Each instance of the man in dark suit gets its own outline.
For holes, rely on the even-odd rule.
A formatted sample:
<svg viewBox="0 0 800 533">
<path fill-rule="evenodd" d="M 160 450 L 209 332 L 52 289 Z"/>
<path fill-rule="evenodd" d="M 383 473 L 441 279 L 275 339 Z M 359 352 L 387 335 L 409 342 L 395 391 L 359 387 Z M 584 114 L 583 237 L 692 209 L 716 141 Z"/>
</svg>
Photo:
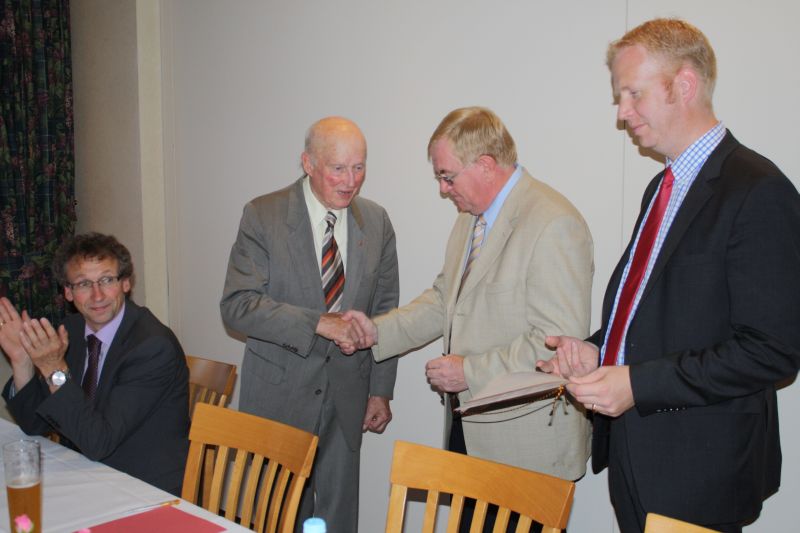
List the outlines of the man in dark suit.
<svg viewBox="0 0 800 533">
<path fill-rule="evenodd" d="M 133 285 L 133 267 L 129 251 L 112 236 L 91 233 L 77 236 L 61 246 L 54 259 L 54 272 L 67 300 L 74 304 L 79 313 L 68 316 L 57 331 L 47 319 L 31 319 L 24 311 L 21 317 L 8 299 L 0 299 L 0 345 L 10 360 L 13 374 L 3 392 L 8 408 L 21 428 L 28 434 L 58 433 L 65 444 L 71 445 L 89 458 L 106 464 L 175 494 L 180 494 L 188 445 L 188 372 L 183 351 L 174 334 L 147 309 L 137 305 L 127 298 Z"/>
<path fill-rule="evenodd" d="M 356 321 L 343 321 L 338 312 L 353 308 L 371 315 L 385 313 L 398 304 L 399 286 L 394 230 L 383 207 L 357 196 L 366 174 L 366 142 L 357 124 L 340 117 L 327 117 L 310 126 L 301 160 L 305 175 L 287 188 L 256 198 L 245 206 L 236 241 L 232 247 L 221 305 L 224 324 L 247 336 L 242 372 L 240 409 L 318 434 L 320 439 L 311 479 L 303 498 L 297 522 L 299 531 L 305 518 L 312 515 L 324 518 L 332 532 L 357 532 L 358 512 L 359 456 L 363 430 L 382 433 L 391 418 L 390 403 L 396 374 L 396 360 L 376 364 L 369 349 L 345 357 L 333 341 L 353 343 L 364 336 Z"/>
<path fill-rule="evenodd" d="M 740 144 L 714 116 L 711 100 L 716 74 L 714 51 L 700 30 L 680 20 L 655 19 L 632 30 L 609 47 L 608 58 L 619 121 L 623 121 L 639 146 L 666 157 L 667 168 L 648 185 L 631 241 L 613 273 L 606 292 L 601 329 L 585 342 L 569 337 L 548 337 L 547 343 L 557 348 L 557 357 L 539 366 L 571 378 L 570 393 L 594 412 L 593 467 L 596 473 L 608 466 L 611 498 L 622 532 L 643 531 L 646 512 L 660 513 L 730 533 L 758 517 L 763 500 L 779 488 L 781 459 L 775 383 L 796 376 L 800 360 L 800 202 L 796 189 L 772 162 Z"/>
</svg>

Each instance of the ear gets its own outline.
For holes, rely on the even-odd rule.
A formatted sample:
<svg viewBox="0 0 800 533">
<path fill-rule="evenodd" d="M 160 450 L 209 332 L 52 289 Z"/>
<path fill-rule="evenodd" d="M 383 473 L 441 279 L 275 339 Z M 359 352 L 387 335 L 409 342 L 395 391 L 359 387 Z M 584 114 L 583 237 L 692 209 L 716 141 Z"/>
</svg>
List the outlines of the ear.
<svg viewBox="0 0 800 533">
<path fill-rule="evenodd" d="M 673 86 L 676 92 L 676 94 L 682 102 L 687 103 L 695 99 L 698 93 L 699 87 L 699 77 L 695 70 L 687 66 L 683 66 L 678 71 L 674 79 Z"/>
<path fill-rule="evenodd" d="M 312 160 L 311 162 L 311 157 L 308 153 L 304 151 L 301 156 L 301 161 L 303 170 L 307 175 L 311 175 L 311 171 L 313 167 Z"/>
<path fill-rule="evenodd" d="M 73 302 L 74 298 L 71 288 L 67 287 L 64 287 L 64 295 L 66 300 L 70 302 Z"/>
<path fill-rule="evenodd" d="M 497 165 L 497 162 L 493 156 L 487 154 L 483 154 L 476 160 L 476 164 L 480 166 L 484 173 L 489 173 L 493 172 Z"/>
</svg>

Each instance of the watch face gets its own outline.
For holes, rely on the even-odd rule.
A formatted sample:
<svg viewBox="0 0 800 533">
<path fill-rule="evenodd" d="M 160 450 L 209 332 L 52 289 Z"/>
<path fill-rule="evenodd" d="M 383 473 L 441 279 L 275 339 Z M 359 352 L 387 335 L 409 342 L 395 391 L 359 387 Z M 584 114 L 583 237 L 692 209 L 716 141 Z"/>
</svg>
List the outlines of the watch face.
<svg viewBox="0 0 800 533">
<path fill-rule="evenodd" d="M 63 371 L 59 370 L 52 373 L 50 379 L 51 383 L 55 386 L 61 386 L 65 383 L 67 378 L 66 374 Z"/>
</svg>

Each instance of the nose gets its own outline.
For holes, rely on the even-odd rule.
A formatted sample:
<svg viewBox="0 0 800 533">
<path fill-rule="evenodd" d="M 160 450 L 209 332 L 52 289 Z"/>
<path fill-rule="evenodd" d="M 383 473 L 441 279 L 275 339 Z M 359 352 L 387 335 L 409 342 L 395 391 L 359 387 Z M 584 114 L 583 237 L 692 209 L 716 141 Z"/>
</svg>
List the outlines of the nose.
<svg viewBox="0 0 800 533">
<path fill-rule="evenodd" d="M 341 175 L 342 179 L 342 183 L 347 187 L 352 187 L 355 182 L 355 172 L 352 168 L 347 168 Z"/>
<path fill-rule="evenodd" d="M 439 179 L 438 181 L 437 179 L 439 186 L 440 194 L 444 195 L 448 194 L 449 190 L 453 187 L 452 186 L 448 184 L 448 182 L 443 179 Z"/>
<path fill-rule="evenodd" d="M 91 296 L 93 300 L 100 300 L 104 298 L 104 294 L 101 289 L 99 284 L 96 281 L 92 286 L 91 292 Z"/>
<path fill-rule="evenodd" d="M 630 118 L 632 111 L 632 106 L 628 98 L 621 97 L 617 105 L 617 120 L 621 122 L 626 122 Z"/>
</svg>

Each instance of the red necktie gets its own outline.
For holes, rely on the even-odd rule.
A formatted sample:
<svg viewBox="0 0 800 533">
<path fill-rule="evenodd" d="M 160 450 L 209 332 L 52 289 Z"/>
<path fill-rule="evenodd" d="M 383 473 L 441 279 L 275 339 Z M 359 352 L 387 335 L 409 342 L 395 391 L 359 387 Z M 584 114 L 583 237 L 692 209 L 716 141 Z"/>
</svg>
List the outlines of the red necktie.
<svg viewBox="0 0 800 533">
<path fill-rule="evenodd" d="M 654 203 L 642 229 L 634 254 L 632 263 L 618 302 L 617 308 L 606 345 L 603 361 L 603 365 L 614 365 L 616 361 L 635 296 L 644 277 L 648 262 L 651 253 L 671 194 L 674 178 L 671 168 L 667 168 Z"/>
<path fill-rule="evenodd" d="M 83 378 L 82 387 L 86 395 L 90 400 L 94 399 L 97 383 L 99 358 L 101 351 L 102 342 L 95 336 L 91 334 L 87 336 L 88 356 L 88 364 Z"/>
</svg>

